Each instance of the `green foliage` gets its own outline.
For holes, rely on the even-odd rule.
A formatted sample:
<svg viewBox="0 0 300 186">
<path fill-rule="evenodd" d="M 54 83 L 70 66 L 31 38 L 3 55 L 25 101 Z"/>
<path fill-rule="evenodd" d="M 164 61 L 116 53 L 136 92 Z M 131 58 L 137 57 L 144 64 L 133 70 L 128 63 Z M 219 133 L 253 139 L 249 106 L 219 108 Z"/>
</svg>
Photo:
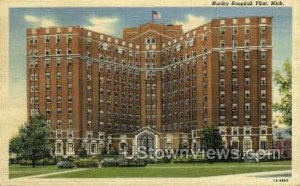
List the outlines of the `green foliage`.
<svg viewBox="0 0 300 186">
<path fill-rule="evenodd" d="M 108 154 L 107 149 L 104 147 L 100 149 L 100 154 L 103 156 Z"/>
<path fill-rule="evenodd" d="M 17 156 L 19 155 L 21 151 L 21 146 L 22 148 L 20 141 L 21 143 L 20 138 L 20 136 L 17 136 L 15 137 L 10 140 L 9 147 L 9 151 L 10 153 L 14 153 L 18 155 Z"/>
<path fill-rule="evenodd" d="M 61 161 L 57 163 L 57 167 L 59 168 L 70 169 L 75 167 L 75 164 L 73 162 L 67 161 Z"/>
<path fill-rule="evenodd" d="M 278 86 L 279 93 L 281 97 L 280 102 L 273 105 L 274 110 L 282 113 L 282 122 L 287 125 L 290 126 L 292 125 L 292 72 L 291 63 L 287 60 L 283 65 L 283 72 L 281 71 L 275 71 L 274 76 L 274 80 L 275 82 Z"/>
<path fill-rule="evenodd" d="M 56 165 L 56 163 L 57 163 L 55 159 L 49 158 L 43 158 L 45 159 L 40 159 L 36 161 L 36 165 L 39 166 L 44 165 L 42 166 L 47 165 Z M 32 165 L 32 160 L 26 159 L 22 159 L 18 161 L 19 164 L 25 166 Z"/>
<path fill-rule="evenodd" d="M 51 146 L 52 146 L 49 139 L 48 138 L 50 135 L 50 128 L 43 117 L 38 115 L 36 115 L 31 117 L 28 123 L 20 127 L 19 131 L 19 135 L 11 140 L 10 143 L 10 150 L 11 152 L 15 152 L 22 158 L 31 160 L 33 168 L 34 167 L 35 167 L 37 161 L 46 157 L 49 157 Z"/>
<path fill-rule="evenodd" d="M 119 155 L 119 152 L 117 148 L 113 148 L 111 149 L 109 154 L 112 155 Z"/>
<path fill-rule="evenodd" d="M 98 167 L 99 165 L 99 161 L 97 159 L 91 158 L 78 158 L 80 159 L 75 159 L 74 162 L 76 166 L 81 168 L 94 167 Z"/>
<path fill-rule="evenodd" d="M 106 158 L 104 159 L 100 162 L 100 163 L 102 167 L 117 167 L 118 165 L 118 163 L 116 159 L 112 158 Z"/>
<path fill-rule="evenodd" d="M 206 151 L 210 149 L 216 150 L 218 149 L 222 149 L 223 147 L 222 138 L 220 134 L 218 129 L 212 128 L 205 128 L 203 131 L 203 136 L 202 134 L 201 140 L 204 150 Z"/>
<path fill-rule="evenodd" d="M 101 164 L 102 167 L 143 167 L 147 165 L 147 162 L 145 160 L 135 159 L 130 159 L 120 158 L 116 159 L 110 158 L 106 158 L 102 160 L 100 164 Z"/>
<path fill-rule="evenodd" d="M 26 166 L 32 165 L 32 161 L 31 160 L 27 160 L 23 159 L 19 161 L 20 166 L 21 165 Z"/>
<path fill-rule="evenodd" d="M 87 151 L 84 147 L 81 147 L 78 149 L 78 153 L 79 157 L 83 157 L 81 158 L 87 157 Z"/>
</svg>

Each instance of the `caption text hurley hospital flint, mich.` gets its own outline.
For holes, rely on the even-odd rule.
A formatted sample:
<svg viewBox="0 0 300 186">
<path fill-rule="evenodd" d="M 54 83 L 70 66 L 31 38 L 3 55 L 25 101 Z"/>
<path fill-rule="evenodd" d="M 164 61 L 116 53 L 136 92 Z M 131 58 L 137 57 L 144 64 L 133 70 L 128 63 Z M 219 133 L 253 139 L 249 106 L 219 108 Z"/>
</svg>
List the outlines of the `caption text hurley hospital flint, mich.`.
<svg viewBox="0 0 300 186">
<path fill-rule="evenodd" d="M 212 1 L 211 5 L 216 6 L 270 6 L 280 6 L 284 5 L 283 1 Z"/>
</svg>

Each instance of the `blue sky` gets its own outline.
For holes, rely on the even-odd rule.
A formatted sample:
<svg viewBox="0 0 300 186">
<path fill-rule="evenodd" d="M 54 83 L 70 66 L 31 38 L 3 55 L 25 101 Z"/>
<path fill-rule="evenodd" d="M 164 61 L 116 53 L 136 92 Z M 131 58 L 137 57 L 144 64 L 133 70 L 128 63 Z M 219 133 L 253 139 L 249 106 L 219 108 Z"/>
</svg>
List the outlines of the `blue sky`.
<svg viewBox="0 0 300 186">
<path fill-rule="evenodd" d="M 273 70 L 280 69 L 283 62 L 287 59 L 291 59 L 292 49 L 292 9 L 287 7 L 277 8 L 215 8 L 211 7 L 173 8 L 158 7 L 152 8 L 106 8 L 103 7 L 99 8 L 11 8 L 9 15 L 10 20 L 9 31 L 10 36 L 9 43 L 9 63 L 11 96 L 16 98 L 25 103 L 26 97 L 26 74 L 25 66 L 26 62 L 25 53 L 25 34 L 26 28 L 33 28 L 43 26 L 65 26 L 78 25 L 100 32 L 118 37 L 122 37 L 122 29 L 128 27 L 137 26 L 151 20 L 151 12 L 154 10 L 161 12 L 162 19 L 156 22 L 167 24 L 182 24 L 185 31 L 186 31 L 209 21 L 213 18 L 218 17 L 245 16 L 273 16 Z M 276 89 L 274 89 L 274 95 L 277 94 Z"/>
</svg>

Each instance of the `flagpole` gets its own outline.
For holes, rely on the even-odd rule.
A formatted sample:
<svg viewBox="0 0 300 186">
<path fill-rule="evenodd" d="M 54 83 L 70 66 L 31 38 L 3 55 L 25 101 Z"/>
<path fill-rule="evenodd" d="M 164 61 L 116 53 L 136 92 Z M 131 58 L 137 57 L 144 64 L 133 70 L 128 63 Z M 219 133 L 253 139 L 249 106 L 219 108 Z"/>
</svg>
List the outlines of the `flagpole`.
<svg viewBox="0 0 300 186">
<path fill-rule="evenodd" d="M 153 15 L 154 11 L 153 10 L 151 14 L 152 20 L 153 23 L 154 21 L 154 16 Z"/>
</svg>

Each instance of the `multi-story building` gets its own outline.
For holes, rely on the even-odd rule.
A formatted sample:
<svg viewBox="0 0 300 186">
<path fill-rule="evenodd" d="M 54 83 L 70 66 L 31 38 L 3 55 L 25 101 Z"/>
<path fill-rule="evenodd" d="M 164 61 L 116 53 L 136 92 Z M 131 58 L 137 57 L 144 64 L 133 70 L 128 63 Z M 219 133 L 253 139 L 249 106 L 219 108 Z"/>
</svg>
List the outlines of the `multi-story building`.
<svg viewBox="0 0 300 186">
<path fill-rule="evenodd" d="M 124 28 L 123 39 L 91 31 L 77 26 L 27 29 L 27 85 L 28 117 L 37 112 L 44 115 L 52 130 L 51 138 L 55 144 L 55 155 L 75 155 L 81 145 L 91 154 L 97 154 L 101 148 L 122 150 L 126 146 L 144 146 L 156 148 L 169 148 L 188 147 L 196 149 L 201 146 L 201 131 L 206 127 L 218 128 L 224 141 L 224 146 L 245 149 L 271 148 L 272 141 L 272 17 L 241 17 L 236 18 L 218 18 L 183 34 L 182 25 L 164 25 L 151 22 L 132 28 Z"/>
</svg>

